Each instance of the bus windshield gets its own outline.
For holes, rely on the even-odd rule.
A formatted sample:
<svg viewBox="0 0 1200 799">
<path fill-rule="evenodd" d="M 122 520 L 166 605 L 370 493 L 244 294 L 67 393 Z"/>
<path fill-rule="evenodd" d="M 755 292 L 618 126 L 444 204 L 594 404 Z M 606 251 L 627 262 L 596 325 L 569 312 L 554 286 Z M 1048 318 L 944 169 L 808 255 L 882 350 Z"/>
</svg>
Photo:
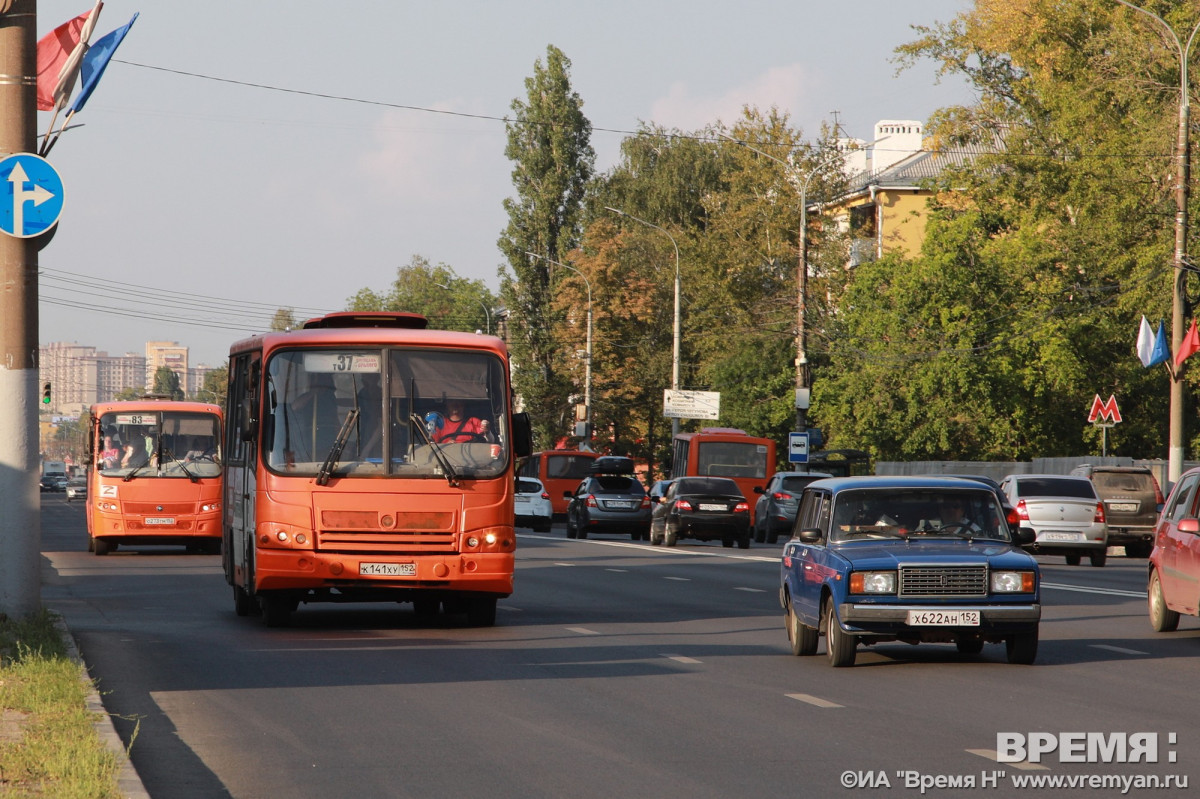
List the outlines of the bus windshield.
<svg viewBox="0 0 1200 799">
<path fill-rule="evenodd" d="M 496 355 L 481 351 L 398 348 L 315 348 L 278 350 L 267 363 L 263 436 L 266 466 L 275 473 L 299 476 L 388 476 L 406 478 L 493 478 L 503 473 L 509 460 L 508 402 L 504 362 Z"/>
<path fill-rule="evenodd" d="M 103 476 L 132 478 L 176 478 L 192 480 L 217 477 L 221 475 L 220 420 L 215 414 L 196 412 L 162 411 L 118 411 L 101 414 L 98 431 L 97 466 Z"/>
</svg>

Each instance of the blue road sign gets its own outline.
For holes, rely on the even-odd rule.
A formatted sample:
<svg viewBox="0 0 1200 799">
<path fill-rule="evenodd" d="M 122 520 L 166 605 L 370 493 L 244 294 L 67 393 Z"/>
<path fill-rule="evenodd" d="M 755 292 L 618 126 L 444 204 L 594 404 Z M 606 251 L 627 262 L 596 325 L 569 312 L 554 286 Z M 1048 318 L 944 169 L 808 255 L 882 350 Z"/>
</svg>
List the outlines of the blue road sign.
<svg viewBox="0 0 1200 799">
<path fill-rule="evenodd" d="M 34 154 L 19 153 L 0 159 L 0 230 L 9 235 L 20 238 L 32 238 L 42 235 L 57 223 L 63 209 L 64 191 L 62 181 L 55 169 L 44 159 Z"/>
<path fill-rule="evenodd" d="M 808 463 L 809 443 L 809 432 L 791 432 L 789 435 L 789 462 L 794 463 Z"/>
</svg>

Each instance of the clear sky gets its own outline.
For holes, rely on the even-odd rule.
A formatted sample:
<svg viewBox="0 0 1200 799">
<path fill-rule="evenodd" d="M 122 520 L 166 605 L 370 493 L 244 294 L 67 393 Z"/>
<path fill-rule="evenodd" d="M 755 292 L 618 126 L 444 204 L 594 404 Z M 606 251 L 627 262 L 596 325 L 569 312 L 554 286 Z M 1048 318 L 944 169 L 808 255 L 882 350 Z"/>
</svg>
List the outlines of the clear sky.
<svg viewBox="0 0 1200 799">
<path fill-rule="evenodd" d="M 970 7 L 968 0 L 773 0 L 607 0 L 601 4 L 552 0 L 468 0 L 459 2 L 224 0 L 189 2 L 107 0 L 92 41 L 141 13 L 95 93 L 48 155 L 65 183 L 65 207 L 54 238 L 40 253 L 40 341 L 87 344 L 112 355 L 143 351 L 145 340 L 176 341 L 191 348 L 192 363 L 222 364 L 230 342 L 266 329 L 276 307 L 294 307 L 300 319 L 343 307 L 363 287 L 386 292 L 398 270 L 417 254 L 497 289 L 501 257 L 495 244 L 507 222 L 501 202 L 514 194 L 502 120 L 551 43 L 572 59 L 571 81 L 593 126 L 598 171 L 614 166 L 623 134 L 645 121 L 685 130 L 735 120 L 744 105 L 781 108 L 809 139 L 835 116 L 848 135 L 868 140 L 878 119 L 926 119 L 938 107 L 971 101 L 961 82 L 937 83 L 932 63 L 896 74 L 893 49 L 916 36 L 911 26 L 944 22 Z M 38 0 L 38 36 L 87 9 L 93 0 Z M 51 114 L 38 112 L 39 135 L 46 130 Z"/>
</svg>

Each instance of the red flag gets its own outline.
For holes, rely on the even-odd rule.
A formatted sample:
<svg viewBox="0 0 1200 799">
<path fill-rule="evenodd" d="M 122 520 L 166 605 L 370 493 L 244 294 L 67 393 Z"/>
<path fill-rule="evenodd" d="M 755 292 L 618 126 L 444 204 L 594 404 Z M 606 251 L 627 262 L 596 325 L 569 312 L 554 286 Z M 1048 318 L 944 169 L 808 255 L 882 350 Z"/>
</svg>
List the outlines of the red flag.
<svg viewBox="0 0 1200 799">
<path fill-rule="evenodd" d="M 88 39 L 98 17 L 102 2 L 97 2 L 95 7 L 60 25 L 40 40 L 37 46 L 37 109 L 42 110 L 53 110 L 60 96 L 69 94 L 74 82 Z M 70 59 L 74 62 L 67 75 L 62 74 Z M 63 96 L 63 105 L 67 99 Z"/>
<path fill-rule="evenodd" d="M 1200 350 L 1200 331 L 1198 331 L 1196 320 L 1193 320 L 1190 328 L 1183 338 L 1176 356 L 1175 362 L 1177 366 L 1182 365 L 1183 361 L 1191 355 Z"/>
</svg>

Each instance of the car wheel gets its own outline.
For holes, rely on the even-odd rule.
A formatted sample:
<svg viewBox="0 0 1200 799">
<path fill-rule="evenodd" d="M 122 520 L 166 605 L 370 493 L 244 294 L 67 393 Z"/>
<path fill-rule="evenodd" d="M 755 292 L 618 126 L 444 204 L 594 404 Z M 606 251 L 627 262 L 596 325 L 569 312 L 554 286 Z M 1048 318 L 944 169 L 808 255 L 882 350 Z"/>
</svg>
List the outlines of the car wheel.
<svg viewBox="0 0 1200 799">
<path fill-rule="evenodd" d="M 842 630 L 837 620 L 832 599 L 828 599 L 825 604 L 824 618 L 825 622 L 827 655 L 830 665 L 834 667 L 848 667 L 854 664 L 856 657 L 857 642 L 854 636 L 849 635 Z"/>
<path fill-rule="evenodd" d="M 665 528 L 665 535 L 664 542 L 666 546 L 671 547 L 676 546 L 678 539 L 678 528 L 672 526 L 668 523 Z"/>
<path fill-rule="evenodd" d="M 1089 553 L 1089 560 L 1092 567 L 1102 567 L 1106 564 L 1107 556 L 1107 549 L 1102 549 L 1098 551 Z"/>
<path fill-rule="evenodd" d="M 1036 657 L 1038 645 L 1038 631 L 1035 627 L 1031 632 L 1015 634 L 1008 637 L 1005 641 L 1007 660 L 1010 664 L 1029 665 L 1033 663 Z"/>
<path fill-rule="evenodd" d="M 1181 616 L 1178 612 L 1170 610 L 1166 605 L 1157 571 L 1151 573 L 1148 589 L 1148 602 L 1149 616 L 1152 629 L 1157 632 L 1171 632 L 1176 630 Z"/>
<path fill-rule="evenodd" d="M 1066 564 L 1070 566 L 1076 566 L 1080 565 L 1081 559 L 1081 555 L 1066 555 L 1065 558 Z"/>
<path fill-rule="evenodd" d="M 740 535 L 737 542 L 740 549 L 750 549 L 750 535 L 748 530 Z"/>
<path fill-rule="evenodd" d="M 761 544 L 766 542 L 767 533 L 765 529 L 756 522 L 754 528 L 754 538 L 756 542 Z"/>
<path fill-rule="evenodd" d="M 734 544 L 734 540 L 732 536 L 723 536 L 721 542 L 723 547 L 728 548 L 732 548 Z"/>
<path fill-rule="evenodd" d="M 815 655 L 818 647 L 819 631 L 802 623 L 789 602 L 786 617 L 788 635 L 792 654 L 796 656 L 808 656 Z"/>
<path fill-rule="evenodd" d="M 569 515 L 566 522 L 566 533 L 568 538 L 572 539 L 576 538 L 577 534 L 576 529 L 572 520 Z"/>
<path fill-rule="evenodd" d="M 662 542 L 662 536 L 656 536 L 653 526 L 650 529 L 648 534 L 649 538 L 649 543 L 653 546 L 659 546 Z"/>
<path fill-rule="evenodd" d="M 955 643 L 958 652 L 964 654 L 978 654 L 982 651 L 984 642 L 980 639 L 974 638 L 958 638 Z"/>
<path fill-rule="evenodd" d="M 777 530 L 771 529 L 766 538 L 767 543 L 771 544 L 775 544 L 778 542 L 779 534 Z"/>
</svg>

